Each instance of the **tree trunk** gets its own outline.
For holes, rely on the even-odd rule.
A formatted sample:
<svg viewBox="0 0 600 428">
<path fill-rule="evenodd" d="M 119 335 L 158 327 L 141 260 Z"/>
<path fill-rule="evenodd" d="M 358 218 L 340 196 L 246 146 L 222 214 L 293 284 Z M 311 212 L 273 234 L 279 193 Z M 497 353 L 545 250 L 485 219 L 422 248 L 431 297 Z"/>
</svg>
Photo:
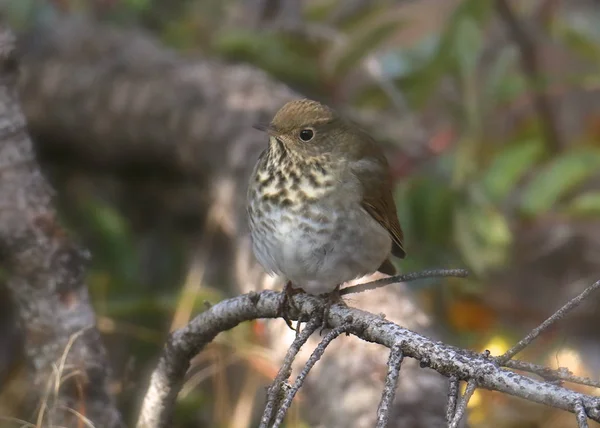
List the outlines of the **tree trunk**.
<svg viewBox="0 0 600 428">
<path fill-rule="evenodd" d="M 95 327 L 95 317 L 89 301 L 84 276 L 88 253 L 74 244 L 59 224 L 52 203 L 53 191 L 41 173 L 35 157 L 17 95 L 17 61 L 12 33 L 4 27 L 0 31 L 0 159 L 2 178 L 0 182 L 0 240 L 4 264 L 9 274 L 7 283 L 24 337 L 24 350 L 31 380 L 28 393 L 32 406 L 40 406 L 36 418 L 45 426 L 83 426 L 85 417 L 96 427 L 115 427 L 120 425 L 120 418 L 108 389 L 108 364 L 99 334 Z"/>
</svg>

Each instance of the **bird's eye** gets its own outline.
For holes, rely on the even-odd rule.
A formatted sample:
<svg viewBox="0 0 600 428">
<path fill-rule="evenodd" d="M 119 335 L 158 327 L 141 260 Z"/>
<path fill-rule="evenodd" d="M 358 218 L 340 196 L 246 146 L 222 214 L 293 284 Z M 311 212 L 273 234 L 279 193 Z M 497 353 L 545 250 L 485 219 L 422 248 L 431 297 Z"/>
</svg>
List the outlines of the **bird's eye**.
<svg viewBox="0 0 600 428">
<path fill-rule="evenodd" d="M 314 136 L 314 131 L 310 129 L 305 129 L 301 130 L 299 135 L 301 140 L 305 142 L 307 142 L 311 140 Z"/>
</svg>

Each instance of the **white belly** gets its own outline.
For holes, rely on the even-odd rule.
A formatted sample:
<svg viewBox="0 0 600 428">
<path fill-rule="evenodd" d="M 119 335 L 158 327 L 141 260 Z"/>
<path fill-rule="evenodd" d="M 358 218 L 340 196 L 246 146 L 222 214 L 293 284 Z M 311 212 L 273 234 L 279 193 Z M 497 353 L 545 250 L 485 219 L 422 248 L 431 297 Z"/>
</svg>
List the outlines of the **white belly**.
<svg viewBox="0 0 600 428">
<path fill-rule="evenodd" d="M 320 294 L 332 291 L 335 287 L 353 279 L 375 272 L 390 254 L 392 242 L 386 230 L 380 225 L 357 203 L 352 203 L 345 207 L 332 207 L 321 201 L 310 210 L 310 215 L 302 216 L 289 210 L 270 210 L 262 220 L 275 227 L 265 228 L 251 218 L 251 226 L 254 253 L 261 264 L 269 272 L 278 274 L 291 281 L 294 287 L 303 289 L 310 294 Z M 318 213 L 329 213 L 327 220 Z"/>
</svg>

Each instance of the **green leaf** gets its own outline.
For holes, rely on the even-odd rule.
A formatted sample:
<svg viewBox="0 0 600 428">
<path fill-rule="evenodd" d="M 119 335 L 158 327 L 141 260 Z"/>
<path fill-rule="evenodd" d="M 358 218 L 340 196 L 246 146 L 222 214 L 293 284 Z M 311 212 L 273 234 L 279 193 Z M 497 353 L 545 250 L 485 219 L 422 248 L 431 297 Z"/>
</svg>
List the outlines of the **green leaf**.
<svg viewBox="0 0 600 428">
<path fill-rule="evenodd" d="M 402 89 L 411 105 L 417 109 L 422 108 L 432 94 L 437 88 L 441 77 L 445 74 L 447 67 L 442 57 L 436 56 L 417 69 L 395 80 L 397 85 Z"/>
<path fill-rule="evenodd" d="M 591 191 L 582 194 L 576 197 L 569 205 L 566 210 L 567 213 L 578 216 L 596 216 L 600 215 L 600 192 Z"/>
<path fill-rule="evenodd" d="M 493 0 L 463 0 L 458 6 L 454 14 L 453 18 L 459 19 L 465 16 L 469 16 L 479 21 L 483 21 L 487 19 L 492 14 L 493 10 Z"/>
<path fill-rule="evenodd" d="M 147 9 L 150 5 L 150 0 L 126 0 L 126 4 L 133 9 L 139 11 L 143 11 Z"/>
<path fill-rule="evenodd" d="M 339 20 L 337 26 L 339 30 L 349 34 L 354 34 L 370 22 L 375 22 L 375 20 L 381 20 L 381 17 L 388 19 L 390 15 L 390 10 L 389 6 L 381 2 L 370 2 L 371 4 L 364 5 L 360 8 L 349 13 L 345 13 L 343 19 Z M 335 13 L 332 13 L 325 19 L 329 20 L 335 17 Z M 317 2 L 307 2 L 310 3 L 322 3 L 324 0 L 320 0 Z M 340 6 L 338 1 L 338 7 Z"/>
<path fill-rule="evenodd" d="M 475 273 L 480 275 L 492 269 L 503 266 L 506 262 L 509 247 L 512 241 L 512 236 L 505 217 L 492 206 L 480 206 L 469 201 L 464 203 L 457 207 L 454 217 L 454 235 L 456 244 L 466 262 Z"/>
<path fill-rule="evenodd" d="M 464 21 L 479 22 L 485 22 L 491 11 L 491 2 L 487 0 L 463 0 L 458 6 L 448 20 L 448 23 L 439 36 L 437 46 L 431 53 L 429 58 L 425 59 L 418 69 L 397 79 L 397 84 L 401 86 L 411 104 L 416 108 L 421 108 L 430 96 L 438 87 L 438 83 L 449 71 L 454 70 L 457 66 L 456 50 L 457 46 L 457 35 L 460 27 Z M 461 40 L 459 44 L 464 47 L 460 49 L 467 49 L 468 40 Z M 463 34 L 459 37 L 465 37 L 465 28 L 462 28 Z M 473 29 L 466 28 L 466 33 Z"/>
<path fill-rule="evenodd" d="M 218 54 L 237 61 L 246 61 L 256 65 L 284 81 L 305 85 L 315 85 L 319 84 L 317 64 L 314 58 L 318 53 L 317 48 L 296 38 L 282 34 L 275 35 L 267 33 L 260 33 L 244 30 L 228 30 L 215 37 L 212 48 Z"/>
<path fill-rule="evenodd" d="M 472 181 L 473 176 L 478 170 L 477 152 L 480 144 L 480 140 L 471 136 L 471 135 L 466 134 L 457 140 L 456 147 L 454 154 L 454 159 L 455 165 L 453 173 L 451 185 L 456 189 L 461 189 L 469 185 Z"/>
<path fill-rule="evenodd" d="M 442 38 L 442 43 L 440 46 L 440 53 L 449 56 L 454 62 L 461 72 L 472 70 L 476 64 L 481 52 L 483 39 L 480 28 L 490 14 L 491 6 L 491 1 L 487 0 L 466 0 L 460 3 L 450 18 L 448 26 Z"/>
<path fill-rule="evenodd" d="M 331 77 L 341 77 L 345 75 L 370 53 L 372 53 L 403 26 L 403 22 L 397 18 L 393 20 L 377 22 L 376 24 L 371 24 L 354 35 L 342 45 L 334 46 L 326 56 L 326 60 L 328 71 Z"/>
<path fill-rule="evenodd" d="M 492 3 L 488 0 L 464 0 L 457 6 L 445 27 L 441 32 L 430 36 L 435 44 L 435 49 L 428 48 L 427 57 L 418 58 L 420 63 L 416 70 L 412 70 L 396 79 L 396 83 L 400 86 L 411 104 L 417 109 L 422 107 L 437 88 L 440 80 L 457 67 L 456 48 L 459 28 L 465 20 L 475 23 L 484 23 L 490 15 Z M 460 45 L 467 49 L 468 40 L 461 40 Z M 463 33 L 461 37 L 465 36 L 465 28 L 462 28 Z M 472 31 L 466 27 L 466 32 Z"/>
<path fill-rule="evenodd" d="M 464 17 L 459 21 L 456 32 L 453 49 L 457 62 L 458 67 L 464 80 L 469 79 L 473 74 L 477 66 L 482 47 L 482 38 L 481 31 L 475 20 L 469 17 Z"/>
<path fill-rule="evenodd" d="M 541 170 L 527 186 L 522 196 L 521 205 L 522 212 L 526 215 L 533 216 L 549 211 L 565 194 L 576 187 L 593 174 L 597 173 L 600 169 L 600 149 L 592 148 L 584 148 L 573 150 L 560 156 Z"/>
<path fill-rule="evenodd" d="M 513 144 L 505 148 L 495 156 L 483 177 L 482 181 L 482 185 L 490 201 L 498 203 L 508 196 L 520 180 L 544 154 L 544 144 L 539 140 L 529 140 Z"/>
<path fill-rule="evenodd" d="M 561 26 L 558 30 L 559 35 L 567 46 L 571 50 L 582 56 L 584 58 L 590 59 L 596 62 L 600 62 L 600 50 L 598 46 L 598 41 L 592 36 L 588 34 L 582 29 L 565 26 Z"/>
<path fill-rule="evenodd" d="M 97 198 L 89 198 L 84 201 L 82 212 L 86 216 L 88 228 L 95 240 L 94 264 L 107 266 L 110 271 L 125 281 L 133 281 L 136 275 L 137 263 L 137 253 L 134 246 L 132 232 L 125 218 L 111 205 Z"/>
<path fill-rule="evenodd" d="M 418 179 L 414 179 L 403 198 L 398 204 L 402 222 L 410 226 L 411 239 L 442 247 L 449 244 L 452 234 L 452 214 L 454 207 L 454 194 L 445 182 L 427 177 L 423 177 Z"/>
<path fill-rule="evenodd" d="M 502 49 L 487 74 L 484 91 L 484 97 L 489 111 L 493 109 L 495 105 L 507 101 L 506 96 L 507 92 L 511 95 L 511 90 L 514 85 L 514 76 L 510 73 L 511 67 L 513 67 L 518 58 L 519 53 L 516 47 L 512 45 Z"/>
<path fill-rule="evenodd" d="M 306 5 L 303 5 L 304 8 L 303 13 L 304 18 L 309 21 L 322 23 L 328 19 L 332 12 L 336 9 L 337 3 L 335 0 L 325 0 L 327 1 L 311 2 L 306 2 Z"/>
</svg>

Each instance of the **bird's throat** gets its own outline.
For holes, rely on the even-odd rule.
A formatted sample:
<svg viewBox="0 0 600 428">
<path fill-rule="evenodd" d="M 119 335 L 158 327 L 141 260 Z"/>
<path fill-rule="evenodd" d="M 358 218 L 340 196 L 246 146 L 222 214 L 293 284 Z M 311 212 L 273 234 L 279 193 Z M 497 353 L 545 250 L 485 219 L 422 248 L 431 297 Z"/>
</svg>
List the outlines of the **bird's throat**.
<svg viewBox="0 0 600 428">
<path fill-rule="evenodd" d="M 316 202 L 335 191 L 334 186 L 336 181 L 330 171 L 325 167 L 326 163 L 322 159 L 314 158 L 306 159 L 289 149 L 278 139 L 272 136 L 267 150 L 256 175 L 257 183 L 260 189 L 259 193 L 267 200 L 275 199 L 284 204 L 296 203 Z"/>
</svg>

